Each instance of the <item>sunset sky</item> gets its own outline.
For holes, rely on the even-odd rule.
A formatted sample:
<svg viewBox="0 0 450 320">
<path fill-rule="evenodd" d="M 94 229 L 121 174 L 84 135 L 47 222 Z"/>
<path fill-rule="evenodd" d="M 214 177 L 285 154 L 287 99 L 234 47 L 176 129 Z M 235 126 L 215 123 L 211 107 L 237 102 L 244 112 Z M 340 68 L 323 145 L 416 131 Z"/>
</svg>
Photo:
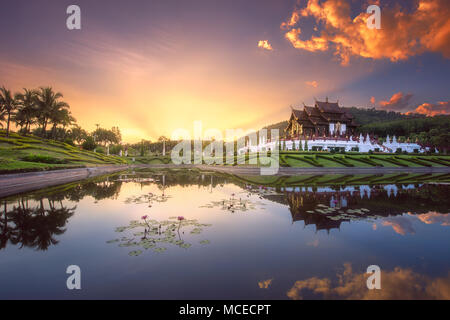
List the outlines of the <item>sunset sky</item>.
<svg viewBox="0 0 450 320">
<path fill-rule="evenodd" d="M 445 0 L 401 1 L 378 1 L 381 8 L 381 30 L 369 30 L 366 25 L 368 1 L 319 0 L 271 0 L 210 1 L 184 0 L 134 0 L 128 1 L 2 0 L 0 15 L 0 84 L 16 91 L 24 87 L 51 86 L 63 94 L 79 124 L 92 131 L 97 123 L 106 128 L 119 125 L 125 142 L 134 142 L 143 139 L 156 139 L 161 135 L 170 136 L 177 127 L 192 130 L 194 120 L 202 120 L 204 129 L 213 128 L 224 130 L 228 128 L 256 129 L 289 118 L 290 105 L 314 104 L 314 98 L 336 100 L 343 106 L 375 107 L 380 109 L 422 113 L 429 115 L 450 113 L 450 2 Z M 82 30 L 66 29 L 66 7 L 75 3 L 81 7 Z"/>
</svg>

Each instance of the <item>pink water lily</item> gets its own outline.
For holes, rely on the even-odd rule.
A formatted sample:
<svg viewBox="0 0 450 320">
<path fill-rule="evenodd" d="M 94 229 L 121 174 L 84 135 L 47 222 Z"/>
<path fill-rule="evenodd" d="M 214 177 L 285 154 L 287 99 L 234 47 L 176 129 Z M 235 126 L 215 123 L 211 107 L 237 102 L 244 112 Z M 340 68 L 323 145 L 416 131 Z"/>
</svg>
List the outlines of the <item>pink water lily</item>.
<svg viewBox="0 0 450 320">
<path fill-rule="evenodd" d="M 181 226 L 181 222 L 185 219 L 183 216 L 178 216 L 177 218 L 179 222 L 178 228 L 177 231 L 179 232 Z"/>
</svg>

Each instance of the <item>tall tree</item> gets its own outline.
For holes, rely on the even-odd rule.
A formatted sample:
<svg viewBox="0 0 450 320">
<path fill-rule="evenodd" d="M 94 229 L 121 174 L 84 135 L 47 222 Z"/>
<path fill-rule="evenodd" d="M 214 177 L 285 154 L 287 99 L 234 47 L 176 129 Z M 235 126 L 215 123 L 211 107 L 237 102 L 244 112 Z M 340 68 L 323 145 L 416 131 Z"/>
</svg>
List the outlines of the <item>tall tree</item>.
<svg viewBox="0 0 450 320">
<path fill-rule="evenodd" d="M 51 114 L 49 120 L 53 123 L 52 130 L 52 138 L 55 139 L 56 137 L 56 130 L 58 125 L 62 125 L 64 132 L 66 127 L 72 124 L 75 120 L 68 109 L 69 107 L 66 103 L 62 102 L 58 102 L 53 106 Z"/>
<path fill-rule="evenodd" d="M 6 132 L 6 136 L 9 137 L 9 133 L 11 117 L 14 113 L 17 108 L 17 103 L 12 94 L 10 90 L 8 90 L 4 87 L 0 88 L 0 105 L 1 113 L 7 114 L 6 115 L 6 119 L 7 125 Z"/>
<path fill-rule="evenodd" d="M 70 108 L 66 102 L 58 100 L 64 96 L 59 92 L 54 92 L 51 87 L 40 87 L 37 96 L 36 100 L 38 112 L 38 121 L 42 128 L 43 135 L 46 135 L 47 126 L 50 122 L 59 121 L 55 119 L 59 119 L 60 115 L 58 114 L 61 110 Z"/>
<path fill-rule="evenodd" d="M 72 140 L 78 144 L 80 144 L 84 141 L 85 141 L 88 135 L 88 133 L 78 125 L 74 125 L 70 130 L 70 136 Z"/>
<path fill-rule="evenodd" d="M 37 106 L 36 102 L 37 90 L 31 90 L 24 88 L 24 93 L 17 93 L 15 96 L 18 106 L 18 110 L 15 115 L 14 120 L 19 127 L 25 128 L 24 133 L 26 134 L 30 132 L 31 125 L 34 123 L 37 116 Z"/>
</svg>

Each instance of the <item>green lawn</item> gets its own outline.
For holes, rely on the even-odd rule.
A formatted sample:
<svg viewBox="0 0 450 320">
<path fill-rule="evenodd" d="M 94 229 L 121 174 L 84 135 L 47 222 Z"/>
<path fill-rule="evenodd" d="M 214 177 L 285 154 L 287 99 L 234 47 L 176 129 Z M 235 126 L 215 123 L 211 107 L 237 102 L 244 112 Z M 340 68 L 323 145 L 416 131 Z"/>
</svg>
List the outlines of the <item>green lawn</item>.
<svg viewBox="0 0 450 320">
<path fill-rule="evenodd" d="M 289 152 L 280 152 L 279 157 L 281 167 L 323 168 L 330 167 L 342 168 L 363 167 L 367 168 L 374 167 L 450 167 L 450 156 L 444 155 L 415 155 L 393 154 L 361 154 L 355 153 L 337 154 L 333 154 L 326 152 Z M 164 157 L 135 157 L 136 163 L 149 164 L 164 164 L 171 163 L 171 158 L 167 155 Z M 267 156 L 259 158 L 257 154 L 250 154 L 245 156 L 245 163 L 238 166 L 246 166 L 250 165 L 249 160 L 256 160 L 256 166 L 262 166 L 267 165 Z M 236 166 L 238 157 L 234 155 L 234 164 L 227 164 L 225 157 L 221 165 L 228 166 Z M 271 160 L 275 160 L 273 155 Z"/>
<path fill-rule="evenodd" d="M 338 154 L 311 152 L 312 153 L 298 152 L 280 152 L 280 162 L 286 166 L 295 167 L 446 167 L 450 166 L 450 156 L 444 155 L 412 155 L 380 154 Z"/>
<path fill-rule="evenodd" d="M 152 156 L 134 157 L 134 163 L 131 157 L 108 156 L 103 154 L 84 150 L 65 143 L 40 138 L 33 136 L 22 136 L 12 132 L 9 138 L 6 138 L 4 130 L 0 130 L 0 173 L 19 172 L 65 168 L 114 164 L 171 164 L 170 154 L 163 156 Z M 306 152 L 284 151 L 279 154 L 280 166 L 287 167 L 321 168 L 330 167 L 350 168 L 355 167 L 450 167 L 450 156 L 444 155 L 415 155 L 393 154 L 361 154 L 357 153 L 335 154 L 327 152 Z M 256 160 L 258 166 L 264 166 L 267 159 L 259 159 L 257 154 L 245 155 L 246 163 L 238 166 L 249 165 L 250 158 Z M 237 165 L 237 157 L 235 156 L 233 166 Z M 222 165 L 230 165 L 225 163 Z"/>
<path fill-rule="evenodd" d="M 0 131 L 0 173 L 8 173 L 47 170 L 90 166 L 107 165 L 127 164 L 130 160 L 116 156 L 109 156 L 102 154 L 84 150 L 74 146 L 64 143 L 40 138 L 33 136 L 24 136 L 11 132 L 9 138 L 7 138 L 4 131 Z"/>
</svg>

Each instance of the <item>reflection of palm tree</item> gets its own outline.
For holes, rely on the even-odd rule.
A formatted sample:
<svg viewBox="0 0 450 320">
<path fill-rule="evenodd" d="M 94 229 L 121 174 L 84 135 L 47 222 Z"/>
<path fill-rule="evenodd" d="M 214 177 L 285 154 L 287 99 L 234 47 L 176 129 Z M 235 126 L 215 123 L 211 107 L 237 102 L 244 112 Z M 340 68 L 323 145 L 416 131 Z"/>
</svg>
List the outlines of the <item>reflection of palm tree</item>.
<svg viewBox="0 0 450 320">
<path fill-rule="evenodd" d="M 24 246 L 28 247 L 32 247 L 33 239 L 33 224 L 32 220 L 33 210 L 22 206 L 14 207 L 10 213 L 12 217 L 12 221 L 15 225 L 14 232 L 10 237 L 10 242 L 15 245 L 21 243 L 20 249 Z"/>
<path fill-rule="evenodd" d="M 22 199 L 18 201 L 18 205 L 13 207 L 9 212 L 7 209 L 7 202 L 4 203 L 4 219 L 1 220 L 0 225 L 2 230 L 0 244 L 0 249 L 6 247 L 8 240 L 15 245 L 20 244 L 20 248 L 25 247 L 35 248 L 38 250 L 46 250 L 50 245 L 54 245 L 59 242 L 53 236 L 63 234 L 66 230 L 64 227 L 70 217 L 74 214 L 76 207 L 70 208 L 65 208 L 60 200 L 59 205 L 59 209 L 55 204 L 54 200 L 48 199 L 50 209 L 45 209 L 43 199 L 39 199 L 39 206 L 32 208 L 28 208 L 28 203 Z"/>
<path fill-rule="evenodd" d="M 0 226 L 2 230 L 2 232 L 0 236 L 0 249 L 5 248 L 8 241 L 10 237 L 12 232 L 12 228 L 9 227 L 8 222 L 7 202 L 5 200 L 4 203 L 4 217 L 0 222 Z"/>
<path fill-rule="evenodd" d="M 51 245 L 56 245 L 59 241 L 53 238 L 54 235 L 61 235 L 67 230 L 63 228 L 68 220 L 74 213 L 76 207 L 70 208 L 61 207 L 60 209 L 52 208 L 45 211 L 46 215 L 41 215 L 35 216 L 33 222 L 34 230 L 33 237 L 34 235 L 33 247 L 35 247 L 39 250 L 45 250 Z"/>
</svg>

